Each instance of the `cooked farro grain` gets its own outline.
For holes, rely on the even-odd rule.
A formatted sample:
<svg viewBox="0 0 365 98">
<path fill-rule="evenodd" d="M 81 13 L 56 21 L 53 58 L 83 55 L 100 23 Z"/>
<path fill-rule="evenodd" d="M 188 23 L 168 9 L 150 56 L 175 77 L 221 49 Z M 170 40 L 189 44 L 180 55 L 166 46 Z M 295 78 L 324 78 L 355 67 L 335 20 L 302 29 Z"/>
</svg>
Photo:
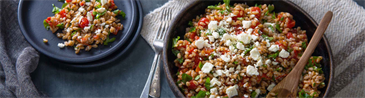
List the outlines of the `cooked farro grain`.
<svg viewBox="0 0 365 98">
<path fill-rule="evenodd" d="M 179 36 L 173 39 L 173 52 L 177 57 L 174 64 L 179 67 L 177 75 L 177 84 L 186 97 L 208 97 L 212 98 L 233 97 L 256 97 L 259 95 L 265 95 L 290 72 L 300 58 L 306 47 L 307 41 L 306 31 L 299 27 L 293 28 L 295 25 L 295 21 L 290 13 L 284 12 L 277 13 L 273 12 L 274 6 L 265 4 L 253 7 L 243 4 L 235 4 L 230 7 L 226 1 L 224 4 L 213 5 L 208 7 L 205 14 L 198 16 L 189 23 L 190 26 L 184 36 L 184 40 L 180 40 Z M 321 92 L 317 89 L 325 87 L 324 81 L 325 79 L 320 63 L 322 56 L 312 56 L 304 70 L 299 87 L 298 97 L 312 96 L 317 97 Z M 270 95 L 276 95 L 274 92 Z"/>
<path fill-rule="evenodd" d="M 114 18 L 118 15 L 121 15 L 124 19 L 126 14 L 122 11 L 117 9 L 117 7 L 114 2 L 114 0 L 65 0 L 65 2 L 62 7 L 63 8 L 54 7 L 52 11 L 55 15 L 44 20 L 44 25 L 46 29 L 50 29 L 54 34 L 59 29 L 62 31 L 57 33 L 57 37 L 67 40 L 63 43 L 59 43 L 58 47 L 62 48 L 65 46 L 74 46 L 75 53 L 77 54 L 83 49 L 88 52 L 92 48 L 97 48 L 99 43 L 100 44 L 108 45 L 109 42 L 113 42 L 116 38 L 109 38 L 110 33 L 117 35 L 118 31 L 123 29 L 123 25 L 121 23 L 117 23 L 121 20 Z"/>
</svg>

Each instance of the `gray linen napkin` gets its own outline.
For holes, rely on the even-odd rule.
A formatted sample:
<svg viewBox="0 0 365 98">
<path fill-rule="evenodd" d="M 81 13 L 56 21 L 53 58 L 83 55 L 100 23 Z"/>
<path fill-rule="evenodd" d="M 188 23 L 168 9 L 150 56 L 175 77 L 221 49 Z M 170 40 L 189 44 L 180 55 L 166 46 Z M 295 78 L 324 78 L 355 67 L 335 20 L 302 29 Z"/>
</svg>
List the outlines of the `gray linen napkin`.
<svg viewBox="0 0 365 98">
<path fill-rule="evenodd" d="M 331 88 L 330 88 L 328 97 L 365 97 L 364 89 L 365 87 L 365 71 L 363 71 L 365 68 L 365 42 L 365 29 L 365 11 L 362 6 L 357 5 L 354 1 L 350 0 L 290 0 L 299 6 L 312 16 L 318 23 L 327 11 L 332 11 L 334 15 L 330 24 L 325 34 L 330 44 L 334 58 L 333 57 L 334 65 L 334 75 L 333 75 Z M 159 18 L 159 13 L 161 13 L 162 8 L 168 8 L 172 9 L 172 16 L 175 17 L 180 10 L 181 10 L 193 0 L 171 0 L 165 4 L 161 7 L 156 9 L 144 17 L 144 21 L 143 28 L 141 32 L 142 37 L 151 45 L 155 36 L 154 32 L 160 25 L 155 23 Z"/>
<path fill-rule="evenodd" d="M 22 35 L 18 25 L 17 16 L 17 12 L 18 0 L 6 0 L 4 1 L 0 1 L 0 97 L 41 97 L 42 95 L 38 93 L 38 92 L 33 83 L 29 74 L 34 71 L 38 64 L 39 57 L 39 53 L 29 45 Z"/>
</svg>

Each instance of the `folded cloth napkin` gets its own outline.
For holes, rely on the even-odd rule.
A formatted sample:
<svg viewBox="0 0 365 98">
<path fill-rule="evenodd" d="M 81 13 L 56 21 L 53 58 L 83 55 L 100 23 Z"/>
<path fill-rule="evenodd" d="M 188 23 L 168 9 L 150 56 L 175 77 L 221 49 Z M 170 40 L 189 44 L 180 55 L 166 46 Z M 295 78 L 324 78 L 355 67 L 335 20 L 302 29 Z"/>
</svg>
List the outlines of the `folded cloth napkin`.
<svg viewBox="0 0 365 98">
<path fill-rule="evenodd" d="M 39 53 L 29 45 L 22 35 L 18 25 L 17 18 L 17 12 L 18 0 L 6 0 L 4 1 L 0 1 L 0 97 L 39 97 L 43 96 L 37 90 L 31 80 L 30 73 L 34 71 L 38 64 L 39 57 Z"/>
<path fill-rule="evenodd" d="M 364 86 L 365 72 L 363 71 L 365 68 L 365 46 L 363 42 L 365 41 L 365 33 L 364 29 L 365 25 L 365 11 L 362 6 L 357 5 L 354 1 L 350 0 L 290 0 L 299 6 L 312 16 L 318 23 L 327 11 L 332 11 L 334 15 L 330 24 L 325 34 L 330 44 L 334 58 L 334 75 L 328 97 L 356 97 L 365 96 L 364 90 Z M 169 8 L 173 10 L 171 14 L 174 18 L 179 11 L 189 4 L 192 0 L 173 0 L 168 2 L 161 7 L 156 9 L 144 17 L 144 21 L 143 28 L 141 34 L 144 39 L 151 45 L 152 45 L 155 34 L 157 30 L 160 25 L 155 23 L 159 18 L 159 14 L 163 8 Z"/>
</svg>

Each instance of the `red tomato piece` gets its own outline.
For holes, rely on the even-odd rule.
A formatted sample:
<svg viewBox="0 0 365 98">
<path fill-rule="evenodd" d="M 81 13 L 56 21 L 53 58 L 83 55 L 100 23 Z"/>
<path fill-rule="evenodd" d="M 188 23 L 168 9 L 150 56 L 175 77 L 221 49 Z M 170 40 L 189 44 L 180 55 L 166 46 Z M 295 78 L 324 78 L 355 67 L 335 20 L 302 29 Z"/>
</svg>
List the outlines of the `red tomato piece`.
<svg viewBox="0 0 365 98">
<path fill-rule="evenodd" d="M 114 0 L 109 0 L 109 3 L 112 4 L 108 7 L 111 8 L 113 9 L 115 6 Z"/>
<path fill-rule="evenodd" d="M 296 23 L 294 20 L 287 18 L 288 22 L 287 27 L 290 28 L 294 27 Z"/>
<path fill-rule="evenodd" d="M 61 15 L 61 19 L 62 18 L 66 17 L 66 13 L 65 9 L 62 10 L 58 13 Z"/>
<path fill-rule="evenodd" d="M 251 12 L 253 12 L 257 11 L 258 13 L 259 14 L 255 14 L 255 16 L 258 20 L 260 18 L 261 14 L 261 9 L 258 7 L 252 7 L 251 10 Z"/>
<path fill-rule="evenodd" d="M 196 33 L 191 33 L 190 35 L 190 39 L 194 39 L 196 35 Z"/>
<path fill-rule="evenodd" d="M 198 26 L 203 26 L 201 27 L 206 28 L 208 26 L 209 22 L 210 21 L 206 18 L 201 18 L 198 23 Z"/>
<path fill-rule="evenodd" d="M 85 4 L 84 0 L 83 2 L 80 2 L 80 6 L 84 6 Z"/>
<path fill-rule="evenodd" d="M 99 36 L 98 35 L 94 35 L 93 38 L 95 39 L 99 39 Z"/>
<path fill-rule="evenodd" d="M 291 32 L 287 33 L 286 37 L 289 39 L 294 37 L 293 36 Z"/>
<path fill-rule="evenodd" d="M 72 1 L 73 0 L 66 0 L 66 3 L 68 3 Z"/>
<path fill-rule="evenodd" d="M 82 18 L 80 23 L 80 27 L 83 28 L 87 26 L 88 26 L 89 22 L 87 18 L 83 17 L 85 18 Z"/>
<path fill-rule="evenodd" d="M 187 87 L 190 89 L 195 90 L 197 86 L 197 85 L 194 84 L 193 80 L 188 81 L 190 82 L 190 85 Z"/>
</svg>

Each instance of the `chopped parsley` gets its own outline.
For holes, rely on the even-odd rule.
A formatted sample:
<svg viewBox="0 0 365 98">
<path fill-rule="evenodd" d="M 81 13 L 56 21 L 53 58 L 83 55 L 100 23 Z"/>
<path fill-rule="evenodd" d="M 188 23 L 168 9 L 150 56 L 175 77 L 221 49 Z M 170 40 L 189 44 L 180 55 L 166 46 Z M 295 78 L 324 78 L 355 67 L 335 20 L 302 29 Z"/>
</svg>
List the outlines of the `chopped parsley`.
<svg viewBox="0 0 365 98">
<path fill-rule="evenodd" d="M 96 17 L 95 15 L 95 19 L 100 19 L 98 18 L 106 13 L 106 11 L 103 12 L 99 13 L 97 11 Z M 94 12 L 93 13 L 94 15 Z"/>
<path fill-rule="evenodd" d="M 119 15 L 123 17 L 124 20 L 126 15 L 127 14 L 124 14 L 126 13 L 121 10 L 117 9 L 118 10 L 114 10 L 113 13 L 116 13 L 114 14 Z"/>
<path fill-rule="evenodd" d="M 239 17 L 236 19 L 240 20 L 243 20 L 243 17 Z"/>
<path fill-rule="evenodd" d="M 51 5 L 53 6 L 52 13 L 56 14 L 60 12 L 61 10 L 61 9 L 57 7 L 53 4 Z"/>
<path fill-rule="evenodd" d="M 211 89 L 210 84 L 210 78 L 208 76 L 206 79 L 205 86 L 207 90 Z"/>
<path fill-rule="evenodd" d="M 273 12 L 272 19 L 275 19 L 276 17 L 275 12 Z"/>
<path fill-rule="evenodd" d="M 221 10 L 223 9 L 219 7 L 214 5 L 211 5 L 206 8 L 211 9 Z"/>
<path fill-rule="evenodd" d="M 196 31 L 196 27 L 192 27 L 194 28 L 191 28 L 189 32 L 195 32 Z"/>
<path fill-rule="evenodd" d="M 65 28 L 64 27 L 64 23 L 60 23 L 60 24 L 55 25 L 61 29 Z"/>
<path fill-rule="evenodd" d="M 176 57 L 178 54 L 179 52 L 180 54 L 179 50 L 173 49 L 172 50 L 173 53 Z"/>
<path fill-rule="evenodd" d="M 193 26 L 193 22 L 191 21 L 189 21 L 188 25 L 191 26 Z"/>
<path fill-rule="evenodd" d="M 68 3 L 64 3 L 62 6 L 62 8 L 66 7 Z"/>
<path fill-rule="evenodd" d="M 251 98 L 255 98 L 255 97 L 257 94 L 254 90 L 251 94 Z"/>
<path fill-rule="evenodd" d="M 192 98 L 204 98 L 206 95 L 206 91 L 199 91 L 197 95 L 195 96 L 190 97 Z"/>
<path fill-rule="evenodd" d="M 76 31 L 74 31 L 71 35 L 71 37 L 75 35 L 76 33 Z"/>
<path fill-rule="evenodd" d="M 180 38 L 180 36 L 175 37 L 177 38 L 173 38 L 173 48 L 176 47 L 177 47 L 177 43 Z"/>
<path fill-rule="evenodd" d="M 266 35 L 262 34 L 262 37 L 265 39 L 269 39 L 267 40 L 271 41 L 275 38 L 271 37 L 270 37 Z"/>
<path fill-rule="evenodd" d="M 253 46 L 252 46 L 243 53 L 246 54 L 253 49 Z"/>
<path fill-rule="evenodd" d="M 226 10 L 229 12 L 231 12 L 229 4 L 230 4 L 230 0 L 223 0 L 223 2 L 224 2 L 226 6 Z"/>
<path fill-rule="evenodd" d="M 195 78 L 195 80 L 199 80 L 200 79 L 200 75 L 197 75 Z"/>
<path fill-rule="evenodd" d="M 45 19 L 43 22 L 45 29 L 49 30 L 50 26 L 49 23 L 45 22 L 47 21 Z"/>
<path fill-rule="evenodd" d="M 180 64 L 182 64 L 184 60 L 183 58 L 179 58 L 176 60 L 178 60 Z"/>
<path fill-rule="evenodd" d="M 273 54 L 271 54 L 267 57 L 270 58 L 275 58 L 279 55 L 279 51 Z"/>
<path fill-rule="evenodd" d="M 307 46 L 306 43 L 307 42 L 302 42 L 302 47 L 301 45 L 302 49 L 304 49 L 305 50 Z"/>
<path fill-rule="evenodd" d="M 217 30 L 220 36 L 221 36 L 227 32 L 222 28 L 220 28 Z"/>
<path fill-rule="evenodd" d="M 202 62 L 199 62 L 198 66 L 201 70 L 203 66 Z"/>
<path fill-rule="evenodd" d="M 232 62 L 235 64 L 238 64 L 238 62 L 236 61 Z"/>
<path fill-rule="evenodd" d="M 182 76 L 182 82 L 184 83 L 193 79 L 192 78 L 191 76 L 186 74 L 187 73 L 183 73 Z"/>
<path fill-rule="evenodd" d="M 278 24 L 276 24 L 276 28 L 281 34 L 282 30 L 280 29 L 280 25 Z"/>
<path fill-rule="evenodd" d="M 274 6 L 270 5 L 268 7 L 268 12 L 272 12 L 274 10 Z"/>
</svg>

